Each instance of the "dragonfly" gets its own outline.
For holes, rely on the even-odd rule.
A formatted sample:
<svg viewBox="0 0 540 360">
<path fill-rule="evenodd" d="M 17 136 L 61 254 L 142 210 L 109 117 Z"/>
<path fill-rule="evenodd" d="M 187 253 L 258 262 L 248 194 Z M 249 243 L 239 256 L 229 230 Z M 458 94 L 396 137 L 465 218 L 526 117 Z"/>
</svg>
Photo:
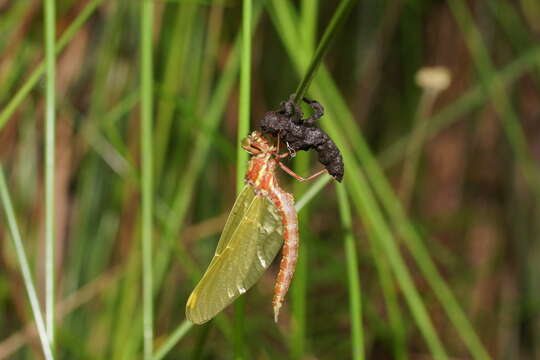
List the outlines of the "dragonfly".
<svg viewBox="0 0 540 360">
<path fill-rule="evenodd" d="M 280 161 L 292 155 L 288 152 L 279 155 L 279 136 L 276 145 L 272 145 L 260 132 L 255 131 L 242 141 L 242 146 L 251 156 L 245 178 L 245 185 L 236 200 L 221 235 L 214 255 L 205 273 L 189 297 L 186 306 L 186 318 L 196 324 L 202 324 L 210 320 L 254 285 L 268 268 L 282 247 L 282 256 L 275 284 L 272 302 L 275 323 L 277 323 L 281 307 L 290 285 L 297 261 L 299 242 L 298 220 L 293 196 L 279 186 L 276 176 L 276 170 L 278 166 L 299 181 L 308 181 L 328 171 L 324 169 L 306 178 L 299 176 Z"/>
</svg>

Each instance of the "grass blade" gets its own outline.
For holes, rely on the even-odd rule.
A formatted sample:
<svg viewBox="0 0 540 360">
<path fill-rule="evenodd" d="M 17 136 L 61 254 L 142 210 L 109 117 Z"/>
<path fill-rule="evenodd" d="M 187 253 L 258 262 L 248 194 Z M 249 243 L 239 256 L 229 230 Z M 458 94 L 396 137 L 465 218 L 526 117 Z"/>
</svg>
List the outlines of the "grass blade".
<svg viewBox="0 0 540 360">
<path fill-rule="evenodd" d="M 28 261 L 24 248 L 15 216 L 12 203 L 9 194 L 3 169 L 0 165 L 0 195 L 6 216 L 19 263 L 28 296 L 44 354 L 46 359 L 50 360 L 54 359 L 47 333 L 43 316 L 41 312 L 37 295 L 31 273 Z"/>
<path fill-rule="evenodd" d="M 46 66 L 46 105 L 45 148 L 45 249 L 46 317 L 47 333 L 51 346 L 54 350 L 55 336 L 55 311 L 55 230 L 54 226 L 55 216 L 55 195 L 54 191 L 55 177 L 55 78 L 55 0 L 46 0 L 44 8 L 45 16 L 44 26 L 45 40 Z"/>
<path fill-rule="evenodd" d="M 239 113 L 237 132 L 237 174 L 236 178 L 237 182 L 237 194 L 239 194 L 244 185 L 244 178 L 247 168 L 248 154 L 240 145 L 243 138 L 248 135 L 250 124 L 250 111 L 251 55 L 251 30 L 252 8 L 252 0 L 243 0 L 242 19 L 242 40 L 241 53 L 240 76 Z M 241 297 L 235 304 L 235 324 L 234 328 L 235 350 L 235 359 L 242 359 L 245 357 L 244 330 L 244 319 L 245 297 Z"/>
<path fill-rule="evenodd" d="M 144 348 L 144 359 L 148 360 L 152 359 L 153 337 L 153 287 L 152 242 L 153 220 L 153 160 L 152 141 L 153 79 L 152 42 L 154 4 L 153 0 L 143 0 L 141 8 L 141 72 L 141 138 L 142 184 L 142 235 L 143 289 L 143 326 Z"/>
<path fill-rule="evenodd" d="M 243 0 L 242 31 L 241 61 L 240 68 L 240 83 L 239 106 L 239 113 L 237 133 L 237 193 L 239 193 L 244 185 L 244 178 L 247 167 L 248 153 L 240 146 L 242 140 L 248 135 L 250 124 L 250 103 L 251 99 L 250 95 L 251 71 L 251 38 L 252 0 Z"/>
<path fill-rule="evenodd" d="M 329 175 L 322 175 L 304 192 L 302 198 L 301 196 L 297 202 L 296 200 L 295 207 L 296 211 L 299 212 L 320 192 L 333 178 Z"/>
<path fill-rule="evenodd" d="M 193 4 L 179 3 L 178 7 L 173 30 L 172 39 L 174 46 L 171 46 L 165 62 L 165 72 L 160 92 L 164 94 L 158 101 L 157 106 L 156 126 L 154 135 L 155 143 L 155 175 L 156 179 L 160 179 L 166 158 L 167 148 L 171 141 L 170 138 L 173 133 L 172 128 L 178 98 L 180 90 L 187 81 L 187 76 L 185 66 L 188 57 L 191 56 L 189 50 L 193 40 L 193 25 L 196 24 L 198 7 Z"/>
<path fill-rule="evenodd" d="M 293 359 L 300 359 L 306 356 L 308 345 L 308 285 L 310 244 L 311 240 L 309 228 L 310 210 L 307 206 L 300 215 L 298 213 L 299 228 L 301 239 L 301 243 L 299 247 L 298 259 L 295 270 L 294 278 L 291 284 L 290 295 L 290 301 L 292 313 L 292 318 L 290 344 Z M 306 50 L 308 54 L 313 54 L 315 41 L 319 6 L 318 1 L 308 0 L 301 1 L 301 11 L 300 24 Z M 294 171 L 298 174 L 308 174 L 310 171 L 310 157 L 308 153 L 298 154 L 294 162 Z M 294 182 L 294 192 L 295 196 L 301 196 L 308 188 L 307 183 L 298 182 Z"/>
<path fill-rule="evenodd" d="M 193 323 L 187 320 L 185 320 L 179 325 L 167 339 L 164 344 L 163 344 L 152 358 L 152 360 L 160 360 L 164 358 L 168 353 L 187 333 L 193 326 Z"/>
<path fill-rule="evenodd" d="M 353 359 L 364 359 L 364 347 L 362 321 L 362 311 L 361 300 L 360 281 L 358 267 L 357 255 L 354 236 L 352 230 L 352 220 L 350 207 L 345 188 L 341 185 L 337 185 L 336 188 L 340 210 L 341 222 L 345 231 L 344 238 L 347 263 L 347 271 L 348 279 L 350 316 L 352 329 L 351 336 L 351 340 L 353 352 Z"/>
</svg>

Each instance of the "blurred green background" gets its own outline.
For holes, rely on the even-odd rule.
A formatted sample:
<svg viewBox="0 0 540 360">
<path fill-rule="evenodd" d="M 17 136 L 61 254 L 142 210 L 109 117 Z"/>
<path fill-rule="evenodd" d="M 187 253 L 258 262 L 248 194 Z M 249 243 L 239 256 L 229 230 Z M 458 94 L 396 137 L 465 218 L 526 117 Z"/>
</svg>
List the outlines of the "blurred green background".
<svg viewBox="0 0 540 360">
<path fill-rule="evenodd" d="M 256 129 L 262 116 L 295 91 L 339 2 L 310 0 L 253 0 L 250 98 L 239 89 L 242 1 L 164 0 L 144 1 L 56 0 L 56 19 L 44 21 L 42 0 L 0 0 L 0 160 L 38 295 L 44 309 L 46 271 L 45 193 L 53 194 L 45 185 L 45 132 L 46 88 L 53 83 L 44 74 L 44 29 L 56 29 L 56 133 L 54 179 L 56 359 L 143 359 L 143 314 L 143 275 L 152 276 L 153 328 L 154 359 L 492 359 L 540 359 L 540 220 L 540 2 L 536 0 L 447 1 L 425 0 L 358 0 L 335 35 L 307 95 L 323 103 L 327 113 L 319 122 L 343 151 L 346 172 L 343 185 L 328 181 L 302 185 L 279 172 L 282 185 L 298 199 L 315 189 L 300 213 L 301 252 L 297 272 L 277 325 L 273 321 L 271 301 L 277 261 L 244 298 L 244 316 L 235 316 L 232 306 L 206 326 L 193 326 L 185 321 L 185 301 L 209 262 L 236 193 L 238 102 L 242 99 L 250 104 L 251 129 Z M 0 227 L 0 359 L 38 359 L 43 357 L 21 271 L 6 218 L 4 197 Z M 314 153 L 301 153 L 287 164 L 304 176 L 320 168 Z M 141 246 L 142 227 L 151 241 L 153 272 L 143 271 Z M 151 212 L 141 217 L 142 189 L 150 196 Z M 145 42 L 154 63 L 140 62 Z M 152 75 L 153 84 L 140 78 Z"/>
</svg>

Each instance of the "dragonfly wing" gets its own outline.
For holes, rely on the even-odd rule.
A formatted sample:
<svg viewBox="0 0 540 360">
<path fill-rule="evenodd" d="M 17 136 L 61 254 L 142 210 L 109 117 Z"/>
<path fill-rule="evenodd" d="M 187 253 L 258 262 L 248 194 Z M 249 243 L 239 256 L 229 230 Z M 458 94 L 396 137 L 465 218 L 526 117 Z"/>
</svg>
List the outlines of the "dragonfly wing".
<svg viewBox="0 0 540 360">
<path fill-rule="evenodd" d="M 249 202 L 248 206 L 237 200 L 220 239 L 216 253 L 203 277 L 190 296 L 186 306 L 186 315 L 189 320 L 197 324 L 201 324 L 211 319 L 242 294 L 255 284 L 274 259 L 283 242 L 283 226 L 278 212 L 273 203 L 264 197 L 255 196 L 253 189 L 249 187 L 240 194 L 239 199 L 244 195 L 244 200 Z M 253 194 L 245 194 L 246 190 Z M 235 218 L 231 219 L 233 213 Z"/>
<path fill-rule="evenodd" d="M 237 228 L 247 210 L 252 204 L 255 198 L 255 193 L 252 187 L 248 186 L 244 186 L 244 187 L 236 199 L 223 230 L 217 246 L 215 252 L 216 255 L 220 254 L 231 240 L 232 234 Z"/>
</svg>

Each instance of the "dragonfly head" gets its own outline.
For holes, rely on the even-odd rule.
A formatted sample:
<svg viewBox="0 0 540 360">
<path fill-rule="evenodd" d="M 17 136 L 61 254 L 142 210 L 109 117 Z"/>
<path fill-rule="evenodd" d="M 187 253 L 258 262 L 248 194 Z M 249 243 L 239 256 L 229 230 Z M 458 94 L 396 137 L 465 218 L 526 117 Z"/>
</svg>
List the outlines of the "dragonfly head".
<svg viewBox="0 0 540 360">
<path fill-rule="evenodd" d="M 252 155 L 262 154 L 275 153 L 277 149 L 272 145 L 259 133 L 259 132 L 255 131 L 242 140 L 241 145 L 246 151 Z"/>
</svg>

